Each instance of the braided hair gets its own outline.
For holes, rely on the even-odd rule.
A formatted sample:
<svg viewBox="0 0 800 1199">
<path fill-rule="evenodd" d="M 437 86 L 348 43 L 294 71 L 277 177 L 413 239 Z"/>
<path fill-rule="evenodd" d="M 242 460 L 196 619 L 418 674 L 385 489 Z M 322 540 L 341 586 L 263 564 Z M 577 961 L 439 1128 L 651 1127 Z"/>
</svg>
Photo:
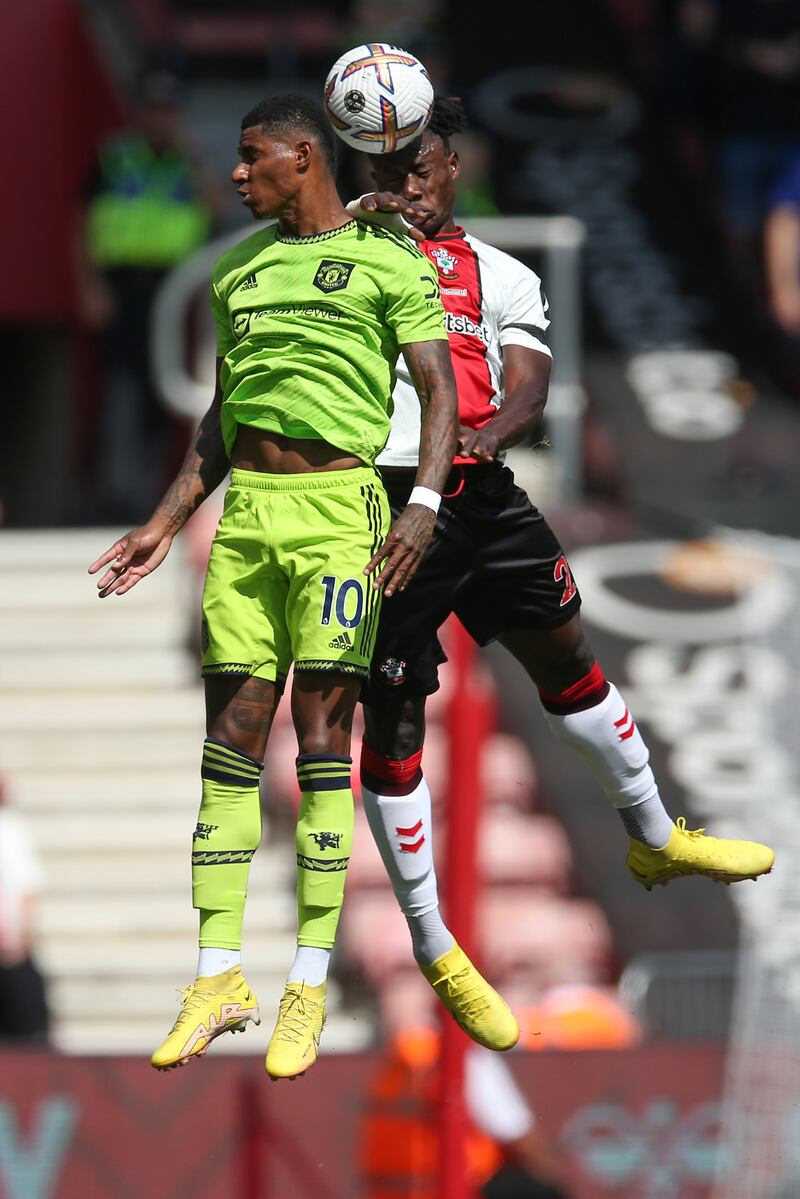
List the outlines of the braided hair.
<svg viewBox="0 0 800 1199">
<path fill-rule="evenodd" d="M 451 136 L 465 131 L 468 127 L 468 121 L 459 97 L 450 97 L 438 96 L 434 98 L 431 118 L 427 127 L 428 131 L 442 139 L 446 152 L 450 150 L 449 140 Z"/>
</svg>

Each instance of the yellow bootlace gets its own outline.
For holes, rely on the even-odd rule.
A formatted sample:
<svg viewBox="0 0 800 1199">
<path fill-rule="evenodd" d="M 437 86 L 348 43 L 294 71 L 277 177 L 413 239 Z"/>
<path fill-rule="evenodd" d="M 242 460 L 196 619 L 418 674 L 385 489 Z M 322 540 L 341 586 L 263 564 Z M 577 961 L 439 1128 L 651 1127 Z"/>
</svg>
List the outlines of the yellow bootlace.
<svg viewBox="0 0 800 1199">
<path fill-rule="evenodd" d="M 681 816 L 676 821 L 676 827 L 684 834 L 691 838 L 698 838 L 705 835 L 705 828 L 702 828 L 694 830 L 687 829 L 685 817 Z"/>
<path fill-rule="evenodd" d="M 279 1010 L 280 1014 L 277 1028 L 274 1035 L 276 1039 L 298 1043 L 306 1037 L 310 1025 L 315 1015 L 315 1009 L 319 1006 L 317 1002 L 303 997 L 301 993 L 292 993 L 281 1000 Z"/>
<path fill-rule="evenodd" d="M 475 979 L 470 987 L 465 986 L 469 979 L 474 975 L 469 967 L 465 967 L 444 979 L 448 998 L 456 1002 L 460 1010 L 471 1019 L 475 1019 L 490 1008 L 480 981 Z"/>
<path fill-rule="evenodd" d="M 193 1010 L 197 1008 L 202 1004 L 210 1001 L 213 995 L 211 991 L 195 987 L 193 983 L 177 992 L 181 997 L 182 1008 L 172 1028 L 177 1029 Z"/>
</svg>

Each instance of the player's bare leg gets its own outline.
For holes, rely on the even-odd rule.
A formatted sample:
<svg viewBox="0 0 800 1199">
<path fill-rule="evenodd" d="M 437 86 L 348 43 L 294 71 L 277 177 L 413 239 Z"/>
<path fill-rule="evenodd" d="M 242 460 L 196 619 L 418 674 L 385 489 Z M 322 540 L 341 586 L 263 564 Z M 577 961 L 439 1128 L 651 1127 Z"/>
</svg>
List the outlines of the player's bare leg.
<svg viewBox="0 0 800 1199">
<path fill-rule="evenodd" d="M 350 745 L 353 716 L 361 685 L 359 677 L 336 672 L 310 670 L 295 672 L 291 701 L 298 746 L 297 771 L 302 797 L 296 833 L 297 862 L 298 936 L 296 956 L 288 975 L 276 1025 L 264 1061 L 267 1073 L 274 1079 L 298 1077 L 316 1061 L 325 1016 L 327 970 L 343 900 L 345 879 L 352 845 L 354 813 L 350 774 L 351 770 Z"/>
<path fill-rule="evenodd" d="M 196 981 L 183 990 L 181 1011 L 168 1037 L 152 1056 L 152 1064 L 159 1069 L 169 1069 L 204 1055 L 212 1040 L 226 1031 L 244 1031 L 248 1022 L 261 1023 L 257 1002 L 241 972 L 241 932 L 250 862 L 261 838 L 261 812 L 259 782 L 265 749 L 281 689 L 269 681 L 251 676 L 218 674 L 205 678 L 207 733 L 202 760 L 202 801 L 194 834 L 192 859 L 193 901 L 200 914 L 199 955 Z"/>
<path fill-rule="evenodd" d="M 649 751 L 624 700 L 614 685 L 607 681 L 595 660 L 577 614 L 564 624 L 551 630 L 528 629 L 504 633 L 499 640 L 522 665 L 538 689 L 550 729 L 584 758 L 621 818 L 629 838 L 628 866 L 634 878 L 648 889 L 681 876 L 699 874 L 730 883 L 770 872 L 774 859 L 774 851 L 758 843 L 705 837 L 702 830 L 688 831 L 682 817 L 675 825 L 664 808 L 649 762 Z"/>
<path fill-rule="evenodd" d="M 421 768 L 425 723 L 425 697 L 408 697 L 389 691 L 364 707 L 365 733 L 361 764 L 362 797 L 367 818 L 397 898 L 410 929 L 414 954 L 423 974 L 461 1027 L 478 1043 L 495 1050 L 506 1050 L 515 1044 L 520 1034 L 515 1018 L 504 1002 L 479 973 L 458 945 L 441 917 L 434 860 L 430 793 Z"/>
</svg>

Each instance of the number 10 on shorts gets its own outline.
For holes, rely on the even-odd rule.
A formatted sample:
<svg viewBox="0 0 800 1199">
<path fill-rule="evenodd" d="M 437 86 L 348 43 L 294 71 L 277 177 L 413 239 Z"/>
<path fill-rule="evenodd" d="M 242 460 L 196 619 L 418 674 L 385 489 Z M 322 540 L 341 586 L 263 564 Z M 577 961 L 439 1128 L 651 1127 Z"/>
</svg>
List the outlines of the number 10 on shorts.
<svg viewBox="0 0 800 1199">
<path fill-rule="evenodd" d="M 332 612 L 335 610 L 336 619 L 341 626 L 348 629 L 356 627 L 362 619 L 364 607 L 364 594 L 361 582 L 352 578 L 344 580 L 340 585 L 335 576 L 323 576 L 320 583 L 324 589 L 324 595 L 322 608 L 321 625 L 326 626 L 330 624 Z"/>
</svg>

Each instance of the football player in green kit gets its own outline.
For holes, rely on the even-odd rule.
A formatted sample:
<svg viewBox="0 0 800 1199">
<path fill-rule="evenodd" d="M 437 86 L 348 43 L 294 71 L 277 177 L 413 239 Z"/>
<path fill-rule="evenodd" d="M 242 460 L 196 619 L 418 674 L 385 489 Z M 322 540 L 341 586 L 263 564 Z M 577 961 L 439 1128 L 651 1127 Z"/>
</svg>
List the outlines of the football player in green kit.
<svg viewBox="0 0 800 1199">
<path fill-rule="evenodd" d="M 222 517 L 212 547 L 203 596 L 203 664 L 208 730 L 202 753 L 202 800 L 192 846 L 193 901 L 200 918 L 198 978 L 185 990 L 178 1020 L 151 1062 L 164 1070 L 203 1054 L 215 1036 L 259 1021 L 257 1002 L 240 971 L 241 930 L 250 861 L 261 839 L 259 781 L 270 727 L 289 667 L 295 663 L 291 702 L 298 743 L 297 773 L 302 799 L 297 828 L 298 945 L 265 1063 L 272 1078 L 295 1077 L 315 1062 L 324 1019 L 327 969 L 340 911 L 353 831 L 350 743 L 352 718 L 362 682 L 368 674 L 382 597 L 408 585 L 432 536 L 440 493 L 456 448 L 457 401 L 435 269 L 408 240 L 352 219 L 339 200 L 334 181 L 335 138 L 320 107 L 301 96 L 285 95 L 262 102 L 244 116 L 234 183 L 256 220 L 278 218 L 219 258 L 210 292 L 218 343 L 216 392 L 175 480 L 147 523 L 119 540 L 92 565 L 101 597 L 127 592 L 162 562 L 177 531 L 233 468 Z M 373 465 L 390 432 L 389 409 L 398 351 L 407 362 L 422 409 L 422 444 L 415 490 L 390 529 L 386 495 Z"/>
</svg>

